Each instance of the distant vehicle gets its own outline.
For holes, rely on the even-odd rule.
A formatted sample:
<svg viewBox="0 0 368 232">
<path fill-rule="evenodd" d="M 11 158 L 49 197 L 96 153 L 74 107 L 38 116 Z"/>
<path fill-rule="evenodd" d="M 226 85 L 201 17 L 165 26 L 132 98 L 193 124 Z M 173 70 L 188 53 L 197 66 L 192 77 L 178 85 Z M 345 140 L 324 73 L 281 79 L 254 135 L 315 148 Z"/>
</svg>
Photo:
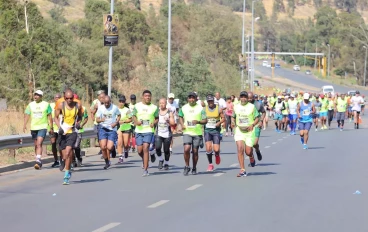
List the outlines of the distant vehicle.
<svg viewBox="0 0 368 232">
<path fill-rule="evenodd" d="M 300 66 L 298 65 L 294 65 L 293 68 L 294 71 L 300 71 Z"/>
<path fill-rule="evenodd" d="M 354 96 L 356 94 L 356 90 L 350 90 L 349 92 L 348 90 L 348 95 L 350 95 Z"/>
<path fill-rule="evenodd" d="M 259 88 L 260 84 L 258 80 L 254 80 L 253 84 L 254 82 L 254 86 L 258 86 Z"/>
<path fill-rule="evenodd" d="M 281 68 L 281 65 L 279 64 L 275 64 L 275 68 Z"/>
<path fill-rule="evenodd" d="M 334 87 L 330 85 L 325 85 L 327 86 L 323 86 L 322 89 L 322 93 L 325 94 L 330 93 L 334 95 Z"/>
<path fill-rule="evenodd" d="M 291 94 L 291 90 L 292 89 L 288 88 L 283 91 L 287 94 Z"/>
<path fill-rule="evenodd" d="M 263 61 L 262 66 L 267 66 L 268 65 L 268 61 Z"/>
<path fill-rule="evenodd" d="M 267 68 L 271 68 L 271 64 L 267 64 L 266 66 Z"/>
<path fill-rule="evenodd" d="M 307 70 L 306 69 L 305 74 L 310 75 L 312 74 L 311 70 Z"/>
</svg>

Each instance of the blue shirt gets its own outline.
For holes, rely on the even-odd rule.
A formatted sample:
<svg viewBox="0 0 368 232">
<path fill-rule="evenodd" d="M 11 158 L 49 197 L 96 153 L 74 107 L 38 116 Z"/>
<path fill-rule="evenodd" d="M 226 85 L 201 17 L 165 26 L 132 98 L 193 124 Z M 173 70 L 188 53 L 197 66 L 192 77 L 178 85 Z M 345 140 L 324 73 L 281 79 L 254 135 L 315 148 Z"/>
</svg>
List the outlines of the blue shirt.
<svg viewBox="0 0 368 232">
<path fill-rule="evenodd" d="M 300 122 L 313 122 L 312 115 L 312 103 L 310 102 L 306 105 L 304 101 L 300 103 L 300 111 L 299 111 L 301 118 L 300 117 Z"/>
<path fill-rule="evenodd" d="M 103 129 L 104 128 L 111 130 L 117 130 L 117 126 L 116 125 L 113 129 L 111 126 L 111 124 L 115 123 L 118 115 L 121 115 L 120 111 L 116 105 L 112 104 L 111 104 L 109 108 L 106 108 L 105 105 L 102 105 L 98 107 L 98 110 L 96 114 L 96 119 L 97 117 L 101 118 L 105 118 L 105 121 L 100 123 L 100 125 Z"/>
</svg>

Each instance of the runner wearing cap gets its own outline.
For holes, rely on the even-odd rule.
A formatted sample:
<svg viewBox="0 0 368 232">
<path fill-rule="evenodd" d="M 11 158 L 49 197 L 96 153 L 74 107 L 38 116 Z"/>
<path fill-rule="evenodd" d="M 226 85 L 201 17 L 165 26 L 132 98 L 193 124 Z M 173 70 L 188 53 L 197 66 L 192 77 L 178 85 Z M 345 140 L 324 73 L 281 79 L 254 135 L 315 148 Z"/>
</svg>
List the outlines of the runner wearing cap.
<svg viewBox="0 0 368 232">
<path fill-rule="evenodd" d="M 149 164 L 149 149 L 152 139 L 154 136 L 154 126 L 157 122 L 159 117 L 158 108 L 157 106 L 151 103 L 151 99 L 152 95 L 149 90 L 144 90 L 142 96 L 142 102 L 136 103 L 132 113 L 134 122 L 136 126 L 135 130 L 136 134 L 137 150 L 140 157 L 142 158 L 144 171 L 142 176 L 149 176 L 148 170 Z M 151 157 L 151 162 L 153 163 L 156 159 L 152 159 L 155 156 Z"/>
<path fill-rule="evenodd" d="M 341 94 L 341 96 L 337 98 L 335 106 L 336 116 L 337 121 L 338 125 L 338 128 L 341 130 L 339 131 L 343 131 L 344 123 L 345 118 L 347 113 L 347 108 L 348 104 L 347 99 L 346 99 L 344 94 Z"/>
<path fill-rule="evenodd" d="M 258 95 L 256 94 L 252 95 L 254 94 L 251 92 L 249 92 L 248 95 L 249 102 L 253 104 L 256 108 L 257 110 L 260 115 L 259 123 L 254 127 L 255 139 L 253 147 L 255 149 L 257 156 L 257 158 L 260 162 L 262 159 L 262 155 L 259 148 L 259 140 L 261 133 L 262 128 L 263 126 L 263 122 L 266 115 L 266 111 L 262 102 L 258 100 Z M 255 165 L 255 161 L 254 163 L 253 167 Z M 252 167 L 252 162 L 251 165 Z"/>
<path fill-rule="evenodd" d="M 308 141 L 309 135 L 309 131 L 313 123 L 312 116 L 315 112 L 315 108 L 313 104 L 309 100 L 310 96 L 308 93 L 304 93 L 303 97 L 303 101 L 299 104 L 298 103 L 298 108 L 297 110 L 299 121 L 300 139 L 303 146 L 303 149 L 308 149 L 307 143 Z"/>
<path fill-rule="evenodd" d="M 118 149 L 119 163 L 123 163 L 123 147 L 124 149 L 124 159 L 128 158 L 129 154 L 128 155 L 129 149 L 129 144 L 132 131 L 132 124 L 131 126 L 132 119 L 132 115 L 129 106 L 126 102 L 126 97 L 122 94 L 119 98 L 119 103 L 118 107 L 121 114 L 120 123 L 119 121 L 120 126 L 118 130 Z"/>
<path fill-rule="evenodd" d="M 296 131 L 297 115 L 297 110 L 298 102 L 295 98 L 295 95 L 293 94 L 291 94 L 289 99 L 288 102 L 288 107 L 290 126 L 290 135 L 294 135 L 296 134 L 295 129 Z"/>
<path fill-rule="evenodd" d="M 248 102 L 248 94 L 245 90 L 240 93 L 240 103 L 234 106 L 234 113 L 232 117 L 232 127 L 235 128 L 234 138 L 237 146 L 238 159 L 240 167 L 240 171 L 237 177 L 245 177 L 246 175 L 245 167 L 244 162 L 244 151 L 250 160 L 251 166 L 255 166 L 255 160 L 253 155 L 252 148 L 254 146 L 255 136 L 254 128 L 259 122 L 259 114 L 255 106 Z"/>
<path fill-rule="evenodd" d="M 132 152 L 135 152 L 136 146 L 135 128 L 135 125 L 133 119 L 131 123 L 132 133 L 130 143 L 130 145 Z M 134 109 L 136 104 L 136 95 L 132 94 L 131 93 L 129 106 L 130 112 L 133 112 Z"/>
<path fill-rule="evenodd" d="M 352 109 L 354 118 L 354 127 L 355 129 L 359 129 L 359 121 L 361 109 L 361 104 L 364 103 L 364 99 L 360 96 L 360 92 L 358 91 L 356 91 L 356 95 L 351 98 L 352 105 Z"/>
<path fill-rule="evenodd" d="M 197 97 L 196 93 L 192 92 L 188 94 L 188 103 L 183 106 L 179 111 L 180 123 L 183 129 L 183 136 L 184 154 L 185 166 L 183 174 L 186 176 L 188 175 L 191 169 L 189 165 L 191 149 L 193 154 L 192 158 L 193 162 L 192 175 L 196 175 L 198 173 L 196 168 L 198 160 L 198 151 L 199 147 L 203 144 L 202 131 L 202 125 L 206 124 L 207 122 L 206 112 L 203 109 L 201 105 L 197 103 Z"/>
<path fill-rule="evenodd" d="M 104 91 L 102 90 L 98 91 L 97 92 L 97 99 L 95 99 L 92 103 L 90 107 L 90 116 L 93 120 L 94 118 L 94 131 L 97 135 L 97 139 L 99 143 L 99 123 L 97 123 L 96 118 L 95 116 L 99 107 L 99 106 L 103 105 L 103 102 L 106 95 Z M 102 156 L 100 157 L 103 158 L 101 148 L 98 154 Z M 94 144 L 93 145 L 94 147 Z"/>
<path fill-rule="evenodd" d="M 31 123 L 30 127 L 32 138 L 34 141 L 36 160 L 34 167 L 36 169 L 41 169 L 42 165 L 41 156 L 42 158 L 42 145 L 47 133 L 48 127 L 50 135 L 54 134 L 53 133 L 53 129 L 52 110 L 49 103 L 42 100 L 43 94 L 42 90 L 37 90 L 34 94 L 34 101 L 28 104 L 24 113 L 24 121 L 23 132 L 25 133 L 27 130 L 27 123 L 31 117 Z"/>
<path fill-rule="evenodd" d="M 281 125 L 283 117 L 282 112 L 285 108 L 284 102 L 282 102 L 282 97 L 278 95 L 277 100 L 273 105 L 272 107 L 274 111 L 274 117 L 276 129 L 276 132 L 281 133 Z"/>
<path fill-rule="evenodd" d="M 174 117 L 174 123 L 172 126 L 170 123 L 171 128 L 171 132 L 174 134 L 176 134 L 178 119 L 178 118 L 177 114 L 179 110 L 179 105 L 174 100 L 175 96 L 174 93 L 170 93 L 168 96 L 167 105 L 166 107 L 171 111 Z M 170 147 L 170 154 L 172 154 L 172 150 L 174 138 L 172 136 Z"/>
<path fill-rule="evenodd" d="M 206 152 L 209 164 L 207 171 L 213 171 L 214 169 L 212 162 L 213 153 L 215 153 L 215 161 L 218 166 L 221 162 L 220 155 L 220 137 L 221 125 L 225 120 L 225 119 L 219 105 L 215 105 L 215 97 L 211 94 L 206 97 L 207 104 L 208 103 L 205 107 L 205 111 L 207 118 L 207 122 L 204 129 L 204 135 L 206 147 Z"/>
</svg>

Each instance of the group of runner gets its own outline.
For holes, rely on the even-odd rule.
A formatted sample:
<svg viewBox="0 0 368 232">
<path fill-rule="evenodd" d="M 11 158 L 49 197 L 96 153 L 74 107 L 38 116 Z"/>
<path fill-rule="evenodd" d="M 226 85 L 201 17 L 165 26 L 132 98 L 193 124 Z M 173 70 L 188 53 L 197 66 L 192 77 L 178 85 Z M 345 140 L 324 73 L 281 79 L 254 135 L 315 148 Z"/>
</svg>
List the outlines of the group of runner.
<svg viewBox="0 0 368 232">
<path fill-rule="evenodd" d="M 262 160 L 262 155 L 259 148 L 259 140 L 262 128 L 266 129 L 269 117 L 274 117 L 276 132 L 280 133 L 290 128 L 290 134 L 295 135 L 298 126 L 301 143 L 304 149 L 308 149 L 307 143 L 310 130 L 314 122 L 317 131 L 320 119 L 322 130 L 330 127 L 332 119 L 336 117 L 339 129 L 343 131 L 345 115 L 353 118 L 357 130 L 359 126 L 359 114 L 364 104 L 364 98 L 359 95 L 359 91 L 353 96 L 324 94 L 296 93 L 267 96 L 259 96 L 250 92 L 242 91 L 238 97 L 232 96 L 225 99 L 221 98 L 220 93 L 208 94 L 202 102 L 195 91 L 187 94 L 187 103 L 181 107 L 174 101 L 175 95 L 171 92 L 167 98 L 160 98 L 158 107 L 152 103 L 152 94 L 148 89 L 142 93 L 141 100 L 138 104 L 136 95 L 131 95 L 129 105 L 124 95 L 119 95 L 117 106 L 112 103 L 112 99 L 102 91 L 98 91 L 98 98 L 93 101 L 90 108 L 90 118 L 94 119 L 95 129 L 101 150 L 102 157 L 105 161 L 104 169 L 108 169 L 111 165 L 110 159 L 118 155 L 120 164 L 129 156 L 129 151 L 136 151 L 142 159 L 143 176 L 149 176 L 149 161 L 154 162 L 158 156 L 158 170 L 168 170 L 173 141 L 173 135 L 179 125 L 183 134 L 183 145 L 185 165 L 183 173 L 186 177 L 189 173 L 197 175 L 198 149 L 205 147 L 209 172 L 214 170 L 213 155 L 217 166 L 221 163 L 220 148 L 223 133 L 227 136 L 233 136 L 236 143 L 240 171 L 238 177 L 246 176 L 244 160 L 244 154 L 248 156 L 250 161 L 250 166 L 254 167 L 256 163 L 253 151 L 255 151 L 258 161 Z M 56 94 L 54 98 L 55 102 L 50 104 L 42 99 L 44 93 L 38 89 L 34 94 L 34 101 L 29 104 L 25 111 L 24 132 L 28 121 L 31 117 L 31 133 L 35 143 L 36 164 L 35 169 L 41 169 L 42 143 L 49 129 L 55 163 L 51 167 L 60 166 L 60 170 L 65 170 L 63 185 L 68 185 L 72 174 L 72 168 L 82 164 L 80 145 L 84 126 L 87 122 L 89 117 L 86 108 L 82 106 L 80 99 L 72 90 L 66 89 L 63 96 Z M 56 151 L 60 150 L 60 160 Z M 192 155 L 192 165 L 189 164 Z"/>
</svg>

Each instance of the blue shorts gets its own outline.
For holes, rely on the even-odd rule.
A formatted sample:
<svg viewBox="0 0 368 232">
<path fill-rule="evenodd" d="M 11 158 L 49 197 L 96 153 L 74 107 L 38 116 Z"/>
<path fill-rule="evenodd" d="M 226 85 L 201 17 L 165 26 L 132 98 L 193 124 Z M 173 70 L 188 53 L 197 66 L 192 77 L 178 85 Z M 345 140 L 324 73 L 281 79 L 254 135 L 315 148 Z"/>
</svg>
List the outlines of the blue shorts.
<svg viewBox="0 0 368 232">
<path fill-rule="evenodd" d="M 298 117 L 298 115 L 296 114 L 289 114 L 289 120 L 293 120 L 293 121 L 297 119 Z"/>
<path fill-rule="evenodd" d="M 282 120 L 283 119 L 283 115 L 281 114 L 275 113 L 274 118 L 274 120 Z"/>
<path fill-rule="evenodd" d="M 309 131 L 312 125 L 312 122 L 299 122 L 299 130 L 305 130 Z"/>
<path fill-rule="evenodd" d="M 320 117 L 327 117 L 328 113 L 329 112 L 320 112 L 319 116 L 320 114 Z"/>
<path fill-rule="evenodd" d="M 312 118 L 315 119 L 320 118 L 320 114 L 318 113 L 316 113 L 312 115 Z"/>
<path fill-rule="evenodd" d="M 32 139 L 35 140 L 37 140 L 38 136 L 39 137 L 45 138 L 47 133 L 47 129 L 43 129 L 39 130 L 31 130 Z"/>
<path fill-rule="evenodd" d="M 350 112 L 352 112 L 352 107 L 350 105 L 348 108 L 348 112 L 352 113 Z"/>
<path fill-rule="evenodd" d="M 117 139 L 117 132 L 113 130 L 109 130 L 105 128 L 100 127 L 99 132 L 99 140 L 103 140 L 105 139 L 111 141 L 115 143 L 115 142 Z"/>
<path fill-rule="evenodd" d="M 137 146 L 141 146 L 145 143 L 151 144 L 154 139 L 154 133 L 136 133 L 136 137 L 135 135 L 136 140 L 136 144 Z"/>
</svg>

